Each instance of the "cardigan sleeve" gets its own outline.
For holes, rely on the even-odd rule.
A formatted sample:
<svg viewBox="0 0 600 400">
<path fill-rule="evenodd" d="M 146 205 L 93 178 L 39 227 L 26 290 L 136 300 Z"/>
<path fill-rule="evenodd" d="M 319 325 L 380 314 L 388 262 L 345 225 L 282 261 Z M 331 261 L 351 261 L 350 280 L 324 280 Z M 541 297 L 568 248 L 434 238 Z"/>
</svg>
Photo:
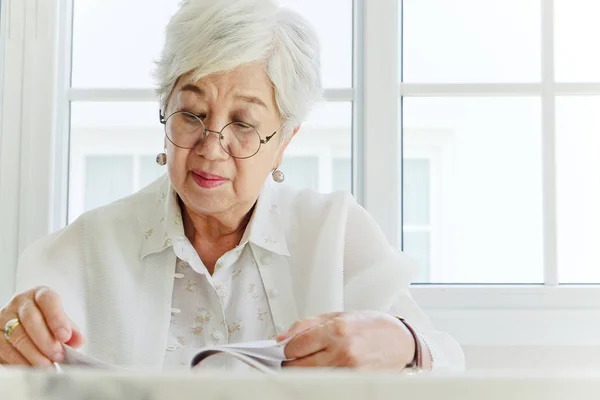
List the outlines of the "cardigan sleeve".
<svg viewBox="0 0 600 400">
<path fill-rule="evenodd" d="M 372 217 L 361 207 L 355 203 L 349 206 L 345 233 L 344 266 L 345 303 L 352 309 L 376 309 L 394 316 L 404 318 L 428 346 L 433 359 L 433 370 L 442 370 L 460 371 L 464 369 L 464 355 L 458 342 L 448 334 L 435 329 L 424 312 L 413 299 L 409 291 L 410 285 L 418 270 L 413 260 L 390 245 L 386 237 Z"/>
</svg>

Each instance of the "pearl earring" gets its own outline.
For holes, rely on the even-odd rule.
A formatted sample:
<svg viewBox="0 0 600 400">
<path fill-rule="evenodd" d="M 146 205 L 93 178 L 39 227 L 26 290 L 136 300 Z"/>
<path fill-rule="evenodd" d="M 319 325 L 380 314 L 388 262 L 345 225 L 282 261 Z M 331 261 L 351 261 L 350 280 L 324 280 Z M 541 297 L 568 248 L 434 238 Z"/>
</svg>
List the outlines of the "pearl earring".
<svg viewBox="0 0 600 400">
<path fill-rule="evenodd" d="M 282 183 L 285 179 L 285 176 L 283 172 L 278 169 L 274 169 L 276 170 L 273 170 L 272 175 L 273 180 L 278 183 Z"/>
<path fill-rule="evenodd" d="M 165 152 L 160 152 L 156 157 L 156 163 L 161 166 L 163 166 L 167 164 L 167 156 Z"/>
</svg>

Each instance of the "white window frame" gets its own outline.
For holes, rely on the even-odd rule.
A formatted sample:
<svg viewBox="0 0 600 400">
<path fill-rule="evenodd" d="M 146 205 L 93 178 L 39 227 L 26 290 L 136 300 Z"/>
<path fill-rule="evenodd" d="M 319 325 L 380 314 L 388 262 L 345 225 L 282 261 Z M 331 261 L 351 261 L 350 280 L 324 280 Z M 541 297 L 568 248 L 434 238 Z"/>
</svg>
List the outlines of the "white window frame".
<svg viewBox="0 0 600 400">
<path fill-rule="evenodd" d="M 59 4 L 54 1 L 34 0 L 3 0 L 2 5 L 3 47 L 1 87 L 0 91 L 2 115 L 0 126 L 0 218 L 3 226 L 0 232 L 0 242 L 2 279 L 0 283 L 0 301 L 6 301 L 14 289 L 15 268 L 19 254 L 35 239 L 45 235 L 50 231 L 51 200 L 53 191 L 54 166 L 55 117 L 58 113 L 55 108 L 57 53 L 57 33 Z"/>
<path fill-rule="evenodd" d="M 353 187 L 356 199 L 368 209 L 392 243 L 398 243 L 401 177 L 401 132 L 398 116 L 400 97 L 447 96 L 542 96 L 543 146 L 544 285 L 489 285 L 427 285 L 412 287 L 413 296 L 429 314 L 439 328 L 453 333 L 463 345 L 486 345 L 589 344 L 600 345 L 600 324 L 587 325 L 591 318 L 600 317 L 600 286 L 558 286 L 556 244 L 555 126 L 554 122 L 555 94 L 581 95 L 600 94 L 600 83 L 555 83 L 553 59 L 553 0 L 542 0 L 542 81 L 538 83 L 510 84 L 389 84 L 398 81 L 398 6 L 398 0 L 354 0 L 354 68 L 353 89 L 328 89 L 324 95 L 328 101 L 353 101 Z M 0 217 L 2 221 L 0 302 L 5 302 L 13 291 L 14 267 L 18 256 L 28 244 L 58 227 L 64 219 L 68 166 L 69 101 L 155 101 L 153 90 L 103 90 L 69 89 L 69 57 L 71 1 L 67 0 L 3 0 L 3 18 L 8 18 L 8 36 L 4 46 L 3 71 L 2 102 L 3 117 L 0 124 Z M 36 109 L 36 119 L 27 118 L 25 110 Z"/>
</svg>

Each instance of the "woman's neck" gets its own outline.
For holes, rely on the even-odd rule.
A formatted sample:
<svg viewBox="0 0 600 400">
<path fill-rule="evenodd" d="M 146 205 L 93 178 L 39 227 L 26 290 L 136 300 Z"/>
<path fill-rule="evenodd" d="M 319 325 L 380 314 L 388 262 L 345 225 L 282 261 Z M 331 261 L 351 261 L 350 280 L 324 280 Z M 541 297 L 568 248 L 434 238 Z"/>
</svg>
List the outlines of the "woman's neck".
<svg viewBox="0 0 600 400">
<path fill-rule="evenodd" d="M 252 215 L 254 206 L 241 210 L 228 212 L 214 216 L 208 216 L 195 213 L 189 209 L 180 201 L 180 205 L 182 212 L 182 217 L 185 233 L 210 273 L 212 274 L 216 262 L 223 254 L 237 246 L 241 240 Z"/>
</svg>

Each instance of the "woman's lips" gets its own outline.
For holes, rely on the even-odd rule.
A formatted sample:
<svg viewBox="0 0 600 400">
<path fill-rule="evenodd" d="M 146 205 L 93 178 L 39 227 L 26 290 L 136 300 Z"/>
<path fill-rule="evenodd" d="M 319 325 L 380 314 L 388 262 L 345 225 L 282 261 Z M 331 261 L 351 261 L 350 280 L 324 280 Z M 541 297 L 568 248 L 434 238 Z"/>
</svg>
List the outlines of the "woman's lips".
<svg viewBox="0 0 600 400">
<path fill-rule="evenodd" d="M 197 185 L 204 189 L 208 189 L 217 187 L 225 183 L 228 179 L 221 176 L 198 170 L 194 170 L 192 173 L 193 178 Z"/>
</svg>

